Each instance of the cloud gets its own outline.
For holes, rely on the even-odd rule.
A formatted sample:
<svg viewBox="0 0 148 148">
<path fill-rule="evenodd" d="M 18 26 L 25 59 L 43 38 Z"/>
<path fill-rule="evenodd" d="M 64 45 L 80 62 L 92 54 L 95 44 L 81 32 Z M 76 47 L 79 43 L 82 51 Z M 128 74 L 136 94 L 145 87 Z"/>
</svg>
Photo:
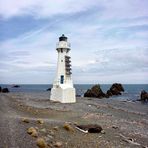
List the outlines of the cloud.
<svg viewBox="0 0 148 148">
<path fill-rule="evenodd" d="M 63 1 L 55 0 L 47 0 L 43 2 L 42 0 L 32 0 L 22 1 L 24 0 L 19 1 L 15 0 L 9 1 L 10 0 L 6 0 L 4 1 L 0 1 L 0 13 L 3 18 L 8 18 L 16 16 L 26 15 L 30 15 L 35 17 L 37 18 L 41 18 L 51 17 L 54 15 L 73 13 L 83 11 L 90 7 L 90 6 L 94 5 L 94 2 L 89 1 L 91 0 L 83 1 L 79 1 L 75 2 L 74 0 L 61 0 Z"/>
<path fill-rule="evenodd" d="M 26 0 L 28 1 L 20 0 L 21 1 L 14 0 L 8 1 L 10 0 L 6 0 L 4 1 L 0 1 L 0 15 L 4 18 L 8 18 L 16 16 L 29 15 L 30 15 L 36 18 L 44 18 L 51 17 L 56 15 L 60 15 L 72 13 L 72 14 L 84 11 L 92 7 L 96 7 L 97 6 L 102 8 L 101 11 L 97 11 L 98 16 L 101 16 L 101 18 L 106 19 L 117 18 L 115 19 L 122 18 L 131 18 L 136 17 L 147 16 L 147 7 L 146 7 L 148 4 L 147 0 L 130 0 L 132 1 L 127 0 L 121 1 L 117 0 L 113 0 L 111 1 L 107 0 L 101 1 L 103 0 L 93 0 L 95 1 L 88 0 L 84 1 L 66 0 L 58 1 L 60 0 L 47 0 L 43 2 L 42 0 Z"/>
<path fill-rule="evenodd" d="M 89 72 L 101 74 L 105 75 L 105 73 L 110 75 L 111 74 L 121 74 L 124 72 L 128 73 L 129 72 L 135 72 L 139 71 L 140 72 L 144 71 L 148 72 L 147 70 L 148 61 L 147 56 L 148 52 L 148 48 L 138 49 L 123 49 L 119 48 L 121 49 L 109 49 L 99 50 L 96 52 L 94 57 L 96 62 L 94 63 L 90 63 L 87 65 L 84 66 L 87 67 L 87 71 Z"/>
<path fill-rule="evenodd" d="M 148 1 L 146 0 L 140 1 L 142 0 L 123 0 L 125 1 L 114 0 L 110 1 L 106 0 L 104 1 L 103 2 L 103 3 L 105 10 L 102 16 L 103 18 L 108 19 L 113 19 L 111 18 L 117 19 L 121 19 L 130 18 L 139 17 L 148 16 L 147 10 L 146 6 L 148 5 Z"/>
<path fill-rule="evenodd" d="M 29 56 L 30 55 L 28 51 L 14 51 L 7 54 L 17 57 L 20 56 L 18 57 L 25 56 Z"/>
<path fill-rule="evenodd" d="M 67 35 L 72 46 L 70 53 L 72 57 L 72 65 L 74 81 L 76 83 L 94 83 L 98 81 L 106 83 L 110 83 L 116 80 L 126 82 L 130 81 L 130 77 L 132 83 L 137 79 L 132 77 L 140 76 L 136 81 L 144 84 L 146 80 L 142 76 L 145 76 L 148 72 L 147 66 L 148 62 L 146 57 L 148 49 L 148 30 L 147 1 L 134 0 L 128 1 L 129 0 L 121 1 L 115 0 L 111 1 L 105 0 L 83 1 L 65 0 L 61 1 L 57 0 L 54 1 L 50 0 L 45 1 L 37 0 L 19 1 L 13 0 L 10 2 L 6 1 L 0 1 L 0 17 L 1 15 L 0 25 L 2 25 L 0 41 L 0 67 L 1 75 L 0 82 L 20 82 L 20 78 L 22 83 L 40 83 L 41 81 L 44 83 L 52 82 L 55 75 L 57 59 L 56 44 L 58 41 L 58 37 L 63 33 Z M 9 73 L 14 73 L 10 77 Z"/>
</svg>

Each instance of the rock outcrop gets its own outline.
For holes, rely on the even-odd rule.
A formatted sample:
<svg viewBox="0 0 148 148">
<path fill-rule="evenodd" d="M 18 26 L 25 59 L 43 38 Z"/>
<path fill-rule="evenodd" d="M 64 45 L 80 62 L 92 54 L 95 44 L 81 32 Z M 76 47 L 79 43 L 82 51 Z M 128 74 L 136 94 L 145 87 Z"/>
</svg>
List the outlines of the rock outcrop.
<svg viewBox="0 0 148 148">
<path fill-rule="evenodd" d="M 19 85 L 13 85 L 14 88 L 19 88 L 21 86 Z"/>
<path fill-rule="evenodd" d="M 107 96 L 109 97 L 113 95 L 121 95 L 121 92 L 124 92 L 124 88 L 123 88 L 122 84 L 118 83 L 114 83 L 111 87 L 107 92 Z"/>
<path fill-rule="evenodd" d="M 9 91 L 9 89 L 7 88 L 3 88 L 1 92 L 6 93 L 10 92 Z"/>
<path fill-rule="evenodd" d="M 140 101 L 148 101 L 148 94 L 144 89 L 142 92 L 141 90 Z"/>
<path fill-rule="evenodd" d="M 114 83 L 107 92 L 106 94 L 101 90 L 100 85 L 95 85 L 90 89 L 89 89 L 84 93 L 84 97 L 100 98 L 106 97 L 107 98 L 108 98 L 114 95 L 121 95 L 121 92 L 124 92 L 124 88 L 123 88 L 122 84 L 118 83 Z"/>
<path fill-rule="evenodd" d="M 104 94 L 100 87 L 100 85 L 95 85 L 90 89 L 89 89 L 85 92 L 84 97 L 91 97 L 98 98 L 102 98 L 106 96 L 105 93 Z"/>
<path fill-rule="evenodd" d="M 0 93 L 2 90 L 1 85 L 0 87 Z"/>
<path fill-rule="evenodd" d="M 51 91 L 51 88 L 49 88 L 45 91 Z"/>
</svg>

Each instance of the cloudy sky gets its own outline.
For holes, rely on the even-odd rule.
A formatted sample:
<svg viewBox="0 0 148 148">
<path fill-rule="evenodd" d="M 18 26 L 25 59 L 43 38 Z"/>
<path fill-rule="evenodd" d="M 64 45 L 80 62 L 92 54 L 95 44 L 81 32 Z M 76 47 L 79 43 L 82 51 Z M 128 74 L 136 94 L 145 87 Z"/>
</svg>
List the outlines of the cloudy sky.
<svg viewBox="0 0 148 148">
<path fill-rule="evenodd" d="M 128 83 L 148 83 L 148 4 L 148 0 L 44 0 L 0 0 L 0 83 L 9 83 L 13 84 L 20 83 L 32 83 L 45 84 L 52 83 L 55 75 L 57 58 L 57 54 L 55 47 L 59 36 L 64 33 L 69 38 L 69 42 L 71 42 L 72 47 L 71 52 L 74 83 L 104 83 L 106 84 L 115 82 Z"/>
</svg>

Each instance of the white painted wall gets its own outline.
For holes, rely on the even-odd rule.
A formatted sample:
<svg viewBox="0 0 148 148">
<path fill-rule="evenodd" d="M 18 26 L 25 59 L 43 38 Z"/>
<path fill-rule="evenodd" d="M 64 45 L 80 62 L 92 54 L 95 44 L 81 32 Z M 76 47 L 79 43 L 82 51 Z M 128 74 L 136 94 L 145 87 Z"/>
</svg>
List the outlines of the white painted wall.
<svg viewBox="0 0 148 148">
<path fill-rule="evenodd" d="M 70 48 L 70 44 L 68 42 L 64 41 L 59 41 L 58 45 L 57 43 L 57 48 L 56 48 L 58 53 L 58 57 L 57 68 L 56 76 L 53 84 L 53 87 L 51 91 L 51 95 L 50 100 L 62 102 L 60 103 L 72 103 L 76 102 L 75 94 L 76 92 L 75 93 L 75 88 L 73 86 L 72 78 L 70 74 L 70 76 L 66 75 L 65 64 L 65 56 L 68 56 L 69 54 Z M 60 80 L 62 74 L 64 77 L 64 84 L 60 84 Z M 62 53 L 61 51 L 62 48 Z"/>
</svg>

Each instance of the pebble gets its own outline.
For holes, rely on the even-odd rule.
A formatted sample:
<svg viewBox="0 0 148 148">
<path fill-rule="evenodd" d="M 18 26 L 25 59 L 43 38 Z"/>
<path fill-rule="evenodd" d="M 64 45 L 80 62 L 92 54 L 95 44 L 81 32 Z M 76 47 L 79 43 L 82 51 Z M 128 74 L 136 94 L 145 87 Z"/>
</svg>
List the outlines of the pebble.
<svg viewBox="0 0 148 148">
<path fill-rule="evenodd" d="M 47 137 L 51 139 L 53 139 L 53 136 L 48 134 Z"/>
<path fill-rule="evenodd" d="M 116 126 L 112 126 L 112 128 L 117 129 L 119 128 Z"/>
<path fill-rule="evenodd" d="M 53 145 L 56 147 L 61 147 L 63 145 L 62 142 L 57 142 Z"/>
<path fill-rule="evenodd" d="M 53 141 L 53 137 L 51 135 L 47 135 L 47 137 L 45 137 L 45 140 L 49 143 L 51 143 Z"/>
<path fill-rule="evenodd" d="M 42 129 L 40 129 L 40 131 L 46 133 L 46 129 L 44 128 Z"/>
<path fill-rule="evenodd" d="M 58 131 L 58 127 L 56 125 L 53 129 L 57 131 Z"/>
<path fill-rule="evenodd" d="M 34 128 L 37 130 L 39 130 L 39 128 L 37 127 Z"/>
<path fill-rule="evenodd" d="M 105 131 L 103 130 L 102 129 L 101 134 L 105 134 Z"/>
<path fill-rule="evenodd" d="M 53 136 L 55 135 L 53 131 L 51 130 L 49 130 L 49 134 Z"/>
</svg>

